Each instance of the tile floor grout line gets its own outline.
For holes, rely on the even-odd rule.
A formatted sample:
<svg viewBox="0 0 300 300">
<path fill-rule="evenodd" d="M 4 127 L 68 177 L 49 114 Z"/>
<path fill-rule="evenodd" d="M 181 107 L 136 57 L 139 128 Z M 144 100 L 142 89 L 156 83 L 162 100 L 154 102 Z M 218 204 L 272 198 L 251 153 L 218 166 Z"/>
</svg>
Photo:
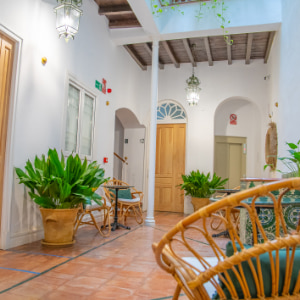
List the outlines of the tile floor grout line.
<svg viewBox="0 0 300 300">
<path fill-rule="evenodd" d="M 27 273 L 36 274 L 41 274 L 38 272 L 30 271 L 26 270 L 11 268 L 4 267 L 0 267 L 0 269 L 15 271 Z"/>
<path fill-rule="evenodd" d="M 94 250 L 99 248 L 116 240 L 119 238 L 120 238 L 127 235 L 132 232 L 142 227 L 142 225 L 140 225 L 135 228 L 131 229 L 131 230 L 106 242 L 100 245 L 94 247 L 78 255 L 67 260 L 66 261 L 52 267 L 38 274 L 20 282 L 4 290 L 0 291 L 0 294 L 2 294 L 10 290 L 23 284 L 43 275 L 60 266 L 65 264 Z"/>
<path fill-rule="evenodd" d="M 28 251 L 30 252 L 18 250 L 5 250 L 5 251 L 14 253 L 27 254 L 39 255 L 46 256 L 50 256 L 62 258 L 73 258 L 69 256 L 63 256 L 51 254 L 36 252 Z"/>
</svg>

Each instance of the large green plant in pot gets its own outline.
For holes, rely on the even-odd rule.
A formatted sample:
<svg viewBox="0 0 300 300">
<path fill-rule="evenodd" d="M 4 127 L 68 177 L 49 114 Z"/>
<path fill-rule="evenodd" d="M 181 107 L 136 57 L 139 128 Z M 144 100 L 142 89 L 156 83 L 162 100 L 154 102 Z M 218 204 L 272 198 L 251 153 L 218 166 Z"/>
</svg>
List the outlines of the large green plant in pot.
<svg viewBox="0 0 300 300">
<path fill-rule="evenodd" d="M 214 173 L 211 179 L 210 173 L 205 174 L 200 172 L 199 169 L 195 171 L 191 171 L 189 175 L 182 175 L 183 182 L 180 186 L 181 190 L 185 190 L 185 195 L 190 195 L 192 198 L 192 202 L 195 211 L 209 203 L 209 199 L 215 191 L 215 189 L 224 189 L 224 186 L 229 179 L 223 179 Z"/>
<path fill-rule="evenodd" d="M 104 169 L 99 166 L 96 161 L 89 163 L 84 158 L 83 163 L 78 155 L 70 155 L 65 159 L 62 153 L 60 158 L 56 149 L 49 149 L 47 157 L 44 154 L 40 157 L 36 156 L 33 163 L 29 159 L 25 167 L 25 171 L 16 167 L 16 173 L 22 184 L 29 188 L 29 194 L 32 200 L 39 205 L 43 219 L 45 235 L 44 244 L 51 245 L 65 245 L 73 243 L 73 229 L 78 210 L 81 204 L 89 204 L 93 201 L 101 205 L 101 196 L 95 192 L 101 184 L 107 181 L 104 176 Z"/>
</svg>

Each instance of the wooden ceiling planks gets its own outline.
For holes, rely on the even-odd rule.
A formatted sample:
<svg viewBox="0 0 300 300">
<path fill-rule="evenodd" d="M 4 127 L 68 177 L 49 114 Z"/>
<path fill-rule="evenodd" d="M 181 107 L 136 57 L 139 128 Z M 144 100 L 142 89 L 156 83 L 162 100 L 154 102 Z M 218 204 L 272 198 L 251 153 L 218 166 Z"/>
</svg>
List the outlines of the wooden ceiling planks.
<svg viewBox="0 0 300 300">
<path fill-rule="evenodd" d="M 129 28 L 142 27 L 135 15 L 127 1 L 128 0 L 113 0 L 115 1 L 107 0 L 94 0 L 98 5 L 98 14 L 106 16 L 109 22 L 109 29 L 120 28 Z"/>
<path fill-rule="evenodd" d="M 254 33 L 230 35 L 228 39 L 233 39 L 233 45 L 226 43 L 223 36 L 200 37 L 196 38 L 181 39 L 165 41 L 160 41 L 159 54 L 159 66 L 162 70 L 165 64 L 174 64 L 175 67 L 179 68 L 181 63 L 190 63 L 193 65 L 199 62 L 207 62 L 211 67 L 214 61 L 228 61 L 229 66 L 236 60 L 244 60 L 246 64 L 251 63 L 251 60 L 260 59 L 267 60 L 269 55 L 275 32 L 261 32 L 259 33 Z M 145 65 L 149 67 L 152 63 L 152 49 L 150 41 L 149 43 L 131 44 L 130 49 L 135 53 L 141 67 L 143 70 Z"/>
<path fill-rule="evenodd" d="M 159 54 L 159 66 L 162 70 L 165 64 L 174 64 L 175 67 L 179 68 L 181 63 L 190 63 L 195 66 L 197 62 L 207 62 L 211 67 L 214 61 L 228 61 L 229 66 L 236 60 L 244 60 L 247 65 L 254 59 L 262 59 L 267 63 L 270 53 L 275 34 L 275 31 L 267 32 L 247 33 L 231 35 L 228 40 L 233 39 L 233 45 L 227 44 L 222 36 L 197 37 L 180 39 L 176 40 L 160 41 Z M 99 15 L 104 15 L 109 20 L 109 29 L 126 28 L 131 28 L 142 27 L 132 10 L 127 0 L 94 0 L 98 5 L 98 11 Z M 124 47 L 144 71 L 152 63 L 152 51 L 151 42 L 146 43 L 126 45 Z M 196 0 L 173 0 L 179 4 L 183 4 L 193 2 Z"/>
</svg>

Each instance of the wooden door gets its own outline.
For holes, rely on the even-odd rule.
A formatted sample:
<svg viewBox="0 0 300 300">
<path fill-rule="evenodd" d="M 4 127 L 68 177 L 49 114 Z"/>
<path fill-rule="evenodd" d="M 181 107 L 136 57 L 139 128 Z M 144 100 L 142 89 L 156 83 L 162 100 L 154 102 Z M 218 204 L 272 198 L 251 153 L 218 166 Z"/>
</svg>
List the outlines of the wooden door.
<svg viewBox="0 0 300 300">
<path fill-rule="evenodd" d="M 2 202 L 3 190 L 3 184 L 5 161 L 5 152 L 6 146 L 7 130 L 9 110 L 10 91 L 11 85 L 12 68 L 13 62 L 13 58 L 14 42 L 9 39 L 5 36 L 0 33 L 0 227 L 1 225 Z"/>
<path fill-rule="evenodd" d="M 178 186 L 182 181 L 181 175 L 185 173 L 185 144 L 186 124 L 157 124 L 156 162 L 155 187 L 155 210 L 174 212 L 184 212 L 184 195 Z"/>
<path fill-rule="evenodd" d="M 240 179 L 246 176 L 246 143 L 247 141 L 245 137 L 234 137 L 220 136 L 216 136 L 215 139 L 214 172 L 223 178 L 229 178 L 227 183 L 226 188 L 232 188 L 236 187 L 240 185 Z"/>
</svg>

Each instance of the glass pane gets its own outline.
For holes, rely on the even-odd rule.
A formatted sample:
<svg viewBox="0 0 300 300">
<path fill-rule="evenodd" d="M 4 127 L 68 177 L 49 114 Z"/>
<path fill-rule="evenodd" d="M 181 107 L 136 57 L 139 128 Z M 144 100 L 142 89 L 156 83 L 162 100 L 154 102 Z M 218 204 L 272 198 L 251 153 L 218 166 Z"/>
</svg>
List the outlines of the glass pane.
<svg viewBox="0 0 300 300">
<path fill-rule="evenodd" d="M 80 143 L 80 154 L 87 155 L 91 156 L 92 142 L 93 118 L 93 111 L 94 99 L 91 97 L 85 94 L 84 102 L 84 106 L 82 116 L 81 126 Z"/>
<path fill-rule="evenodd" d="M 68 99 L 67 116 L 66 132 L 65 139 L 65 150 L 68 151 L 72 152 L 72 151 L 76 152 L 77 142 L 78 123 L 79 109 L 80 90 L 71 85 L 69 85 Z"/>
</svg>

